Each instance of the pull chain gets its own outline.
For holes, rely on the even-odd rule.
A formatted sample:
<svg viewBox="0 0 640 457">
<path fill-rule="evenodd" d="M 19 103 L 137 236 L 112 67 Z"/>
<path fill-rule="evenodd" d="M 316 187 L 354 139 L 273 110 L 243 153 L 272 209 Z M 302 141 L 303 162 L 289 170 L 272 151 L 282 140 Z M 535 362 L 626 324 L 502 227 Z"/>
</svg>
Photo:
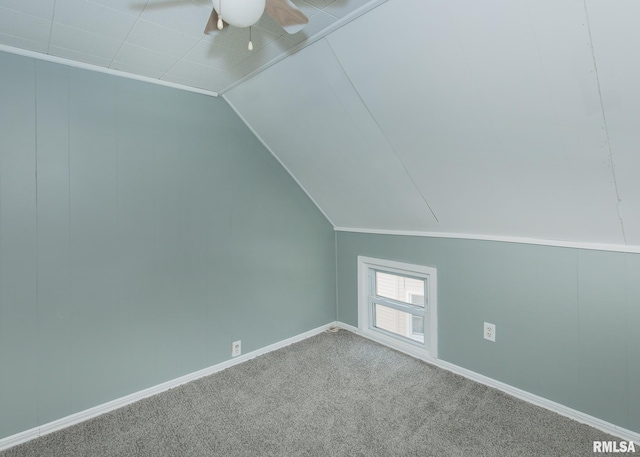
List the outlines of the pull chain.
<svg viewBox="0 0 640 457">
<path fill-rule="evenodd" d="M 217 24 L 217 28 L 220 30 L 224 29 L 223 28 L 222 12 L 221 8 L 222 0 L 219 0 L 219 11 Z"/>
<path fill-rule="evenodd" d="M 249 51 L 253 51 L 252 34 L 252 30 L 250 25 L 249 27 L 249 38 L 248 49 Z"/>
</svg>

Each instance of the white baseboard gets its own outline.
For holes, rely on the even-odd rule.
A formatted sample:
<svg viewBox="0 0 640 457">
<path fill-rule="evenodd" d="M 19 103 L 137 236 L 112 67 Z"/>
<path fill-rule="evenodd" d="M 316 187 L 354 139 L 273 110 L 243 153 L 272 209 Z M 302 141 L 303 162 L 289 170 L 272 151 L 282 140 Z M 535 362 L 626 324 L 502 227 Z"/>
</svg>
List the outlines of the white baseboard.
<svg viewBox="0 0 640 457">
<path fill-rule="evenodd" d="M 261 355 L 303 340 L 318 334 L 334 326 L 342 328 L 377 342 L 385 343 L 377 340 L 359 329 L 348 324 L 340 322 L 333 322 L 322 326 L 210 367 L 143 390 L 132 394 L 37 427 L 0 439 L 0 451 L 84 421 L 178 386 L 225 369 Z M 477 382 L 495 388 L 515 397 L 557 413 L 574 420 L 586 424 L 627 441 L 633 441 L 640 444 L 640 434 L 623 428 L 589 415 L 469 370 L 442 360 L 436 359 L 413 352 L 404 352 L 409 355 Z"/>
<path fill-rule="evenodd" d="M 493 379 L 454 364 L 422 354 L 417 351 L 406 351 L 399 348 L 393 348 L 414 357 L 477 382 L 497 389 L 519 399 L 554 412 L 579 422 L 593 427 L 627 441 L 632 441 L 640 445 L 640 433 L 635 432 L 597 418 L 544 398 Z M 337 322 L 337 326 L 384 345 L 388 346 L 387 342 L 348 324 Z"/>
<path fill-rule="evenodd" d="M 212 374 L 264 354 L 303 340 L 316 335 L 336 325 L 338 322 L 332 322 L 295 336 L 209 367 L 140 391 L 68 416 L 10 436 L 0 440 L 0 451 L 1 451 L 36 438 L 65 428 L 117 409 L 140 400 L 166 391 L 181 385 Z"/>
</svg>

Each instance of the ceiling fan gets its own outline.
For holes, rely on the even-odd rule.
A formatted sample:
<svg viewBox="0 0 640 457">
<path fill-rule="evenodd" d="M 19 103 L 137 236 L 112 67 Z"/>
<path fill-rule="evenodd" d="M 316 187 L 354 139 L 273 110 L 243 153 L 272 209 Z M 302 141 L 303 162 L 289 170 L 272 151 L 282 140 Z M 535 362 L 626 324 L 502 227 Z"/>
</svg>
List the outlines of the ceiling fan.
<svg viewBox="0 0 640 457">
<path fill-rule="evenodd" d="M 237 27 L 250 27 L 258 21 L 264 12 L 271 16 L 288 34 L 293 34 L 301 30 L 309 21 L 306 15 L 289 0 L 213 0 L 213 9 L 205 28 L 204 33 L 210 35 L 223 30 L 225 25 L 229 25 Z M 250 37 L 248 49 L 252 51 L 253 47 Z"/>
</svg>

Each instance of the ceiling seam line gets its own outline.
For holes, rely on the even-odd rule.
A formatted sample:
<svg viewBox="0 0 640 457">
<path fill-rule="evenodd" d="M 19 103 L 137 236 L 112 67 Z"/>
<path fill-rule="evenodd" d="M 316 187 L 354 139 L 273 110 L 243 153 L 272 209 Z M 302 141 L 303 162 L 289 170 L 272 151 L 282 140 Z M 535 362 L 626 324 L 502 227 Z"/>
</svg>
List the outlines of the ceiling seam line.
<svg viewBox="0 0 640 457">
<path fill-rule="evenodd" d="M 204 41 L 208 41 L 204 37 L 200 37 L 200 39 L 189 48 L 189 50 L 176 60 L 158 79 L 162 80 L 164 78 L 176 67 L 179 63 L 185 61 L 190 62 L 184 58 L 192 52 L 198 44 Z M 219 91 L 217 95 L 222 95 Z M 206 66 L 201 64 L 197 65 Z M 212 44 L 214 43 L 209 42 Z"/>
<path fill-rule="evenodd" d="M 592 35 L 588 9 L 586 0 L 583 0 L 590 47 L 592 59 L 598 92 L 600 106 L 604 128 L 608 152 L 608 155 L 617 202 L 616 203 L 616 209 L 620 221 L 623 239 L 625 244 L 627 244 L 624 222 L 620 209 L 620 204 L 622 201 L 619 191 L 618 184 L 615 172 L 615 166 L 610 138 L 604 104 L 598 69 L 596 59 L 594 45 Z"/>
<path fill-rule="evenodd" d="M 353 89 L 369 115 L 374 122 L 399 162 L 402 166 L 407 176 L 415 188 L 436 221 L 439 223 L 439 220 L 433 209 L 420 189 L 415 181 L 393 145 L 372 112 L 353 82 L 333 48 L 329 40 L 325 38 L 326 43 L 327 41 L 328 46 L 346 78 Z"/>
<path fill-rule="evenodd" d="M 56 4 L 56 0 L 54 0 L 53 8 L 51 18 L 51 25 L 49 33 L 49 37 L 47 45 L 47 54 L 51 53 L 50 52 L 51 42 L 55 16 Z"/>
<path fill-rule="evenodd" d="M 238 117 L 255 137 L 263 146 L 288 174 L 309 199 L 316 207 L 334 229 L 334 231 L 337 226 L 320 205 L 312 196 L 310 192 L 302 184 L 286 165 L 275 153 L 271 147 L 266 142 L 263 138 L 250 123 L 246 117 L 242 114 L 236 106 L 229 98 L 226 94 L 220 95 Z"/>
<path fill-rule="evenodd" d="M 162 80 L 169 72 L 175 68 L 177 64 L 184 61 L 189 62 L 188 60 L 185 60 L 185 56 L 186 56 L 191 53 L 191 52 L 198 44 L 204 40 L 203 38 L 200 38 L 184 55 L 176 60 L 158 79 Z M 204 66 L 206 65 L 199 64 L 198 65 Z"/>
<path fill-rule="evenodd" d="M 369 140 L 360 127 L 343 102 L 340 96 L 339 96 L 330 80 L 327 80 L 327 85 L 332 92 L 337 102 L 340 106 L 345 114 L 351 121 L 355 127 L 355 128 L 366 145 L 370 146 Z M 387 142 L 390 148 L 392 148 L 391 144 L 382 131 L 381 127 L 376 123 L 376 125 Z M 348 80 L 353 88 L 353 83 L 348 78 L 344 69 L 341 65 L 341 69 L 343 73 Z M 331 47 L 326 36 L 321 40 L 326 42 L 330 49 Z M 432 213 L 437 222 L 439 222 L 433 211 Z M 373 118 L 373 115 L 367 110 L 370 116 Z M 403 163 L 400 161 L 401 165 Z M 335 58 L 335 52 L 334 55 Z"/>
<path fill-rule="evenodd" d="M 146 9 L 148 5 L 150 0 L 146 0 L 145 7 L 141 10 L 139 14 L 136 18 L 136 20 L 118 48 L 110 62 L 108 68 L 111 68 L 116 58 L 121 50 L 127 42 L 127 40 L 131 34 L 133 30 L 140 20 L 142 15 Z"/>
</svg>

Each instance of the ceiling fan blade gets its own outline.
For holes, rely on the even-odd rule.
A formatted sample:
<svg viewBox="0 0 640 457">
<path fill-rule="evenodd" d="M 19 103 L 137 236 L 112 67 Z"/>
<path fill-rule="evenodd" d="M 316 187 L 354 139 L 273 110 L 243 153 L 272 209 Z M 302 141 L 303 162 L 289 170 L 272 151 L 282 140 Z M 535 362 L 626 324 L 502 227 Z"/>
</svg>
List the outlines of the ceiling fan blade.
<svg viewBox="0 0 640 457">
<path fill-rule="evenodd" d="M 289 0 L 266 0 L 265 10 L 288 34 L 293 34 L 301 30 L 309 21 L 307 17 Z"/>
<path fill-rule="evenodd" d="M 212 9 L 212 12 L 206 25 L 204 30 L 204 34 L 207 35 L 211 35 L 218 32 L 217 24 L 219 16 L 215 9 Z M 223 27 L 229 24 L 227 24 L 227 23 L 223 21 Z"/>
</svg>

